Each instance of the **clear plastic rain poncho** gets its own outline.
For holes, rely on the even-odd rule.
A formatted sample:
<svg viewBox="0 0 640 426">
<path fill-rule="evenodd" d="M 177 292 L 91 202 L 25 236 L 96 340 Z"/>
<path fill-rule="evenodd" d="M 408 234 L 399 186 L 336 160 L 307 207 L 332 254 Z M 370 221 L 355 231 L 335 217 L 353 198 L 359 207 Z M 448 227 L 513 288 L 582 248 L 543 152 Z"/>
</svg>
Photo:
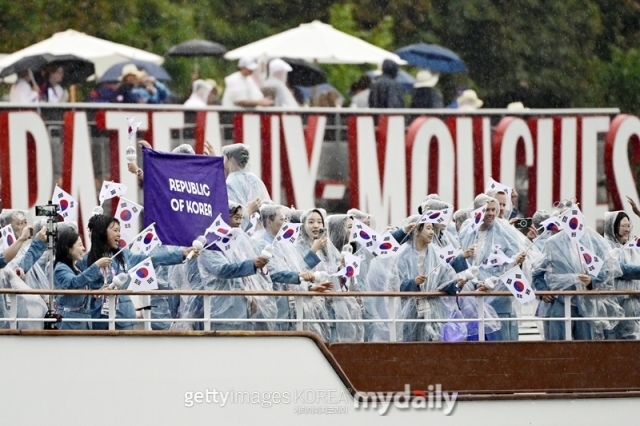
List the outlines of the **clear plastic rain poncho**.
<svg viewBox="0 0 640 426">
<path fill-rule="evenodd" d="M 323 281 L 332 282 L 335 290 L 340 288 L 339 279 L 330 276 L 338 270 L 337 265 L 339 261 L 340 255 L 337 249 L 328 241 L 327 248 L 316 253 L 322 261 L 311 270 L 314 272 L 321 272 L 323 276 Z M 329 320 L 329 311 L 328 306 L 332 303 L 323 296 L 303 297 L 303 318 L 315 320 Z M 311 248 L 313 238 L 307 230 L 306 222 L 311 213 L 316 212 L 321 215 L 324 224 L 325 222 L 325 214 L 316 209 L 306 211 L 302 214 L 300 219 L 302 224 L 298 241 L 295 245 L 298 254 L 297 257 L 301 260 Z M 330 324 L 326 322 L 321 323 L 305 322 L 302 329 L 311 331 L 319 335 L 324 341 L 328 342 L 332 340 L 332 328 Z"/>
<path fill-rule="evenodd" d="M 484 232 L 479 229 L 470 231 L 471 220 L 466 221 L 461 228 L 459 237 L 461 245 L 463 251 L 476 245 L 476 252 L 474 257 L 468 259 L 474 273 L 479 284 L 488 283 L 496 291 L 510 291 L 499 278 L 515 266 L 515 263 L 487 268 L 482 268 L 481 265 L 484 260 L 488 259 L 494 246 L 498 245 L 504 254 L 512 259 L 521 252 L 527 252 L 527 257 L 521 268 L 529 282 L 533 282 L 531 264 L 540 258 L 540 254 L 525 237 L 505 220 L 497 218 L 498 201 L 484 194 L 480 194 L 475 198 L 473 208 L 478 208 L 491 202 L 496 207 L 496 217 L 491 225 Z M 516 309 L 513 303 L 513 298 L 508 296 L 485 297 L 486 305 L 491 305 L 499 316 L 507 318 L 516 316 Z M 505 340 L 518 340 L 518 327 L 515 321 L 504 321 L 502 333 Z"/>
<path fill-rule="evenodd" d="M 45 271 L 50 253 L 46 249 L 42 256 L 27 270 L 25 270 L 25 282 L 29 288 L 37 290 L 43 290 L 50 289 L 51 287 L 48 275 Z M 6 267 L 10 269 L 14 269 L 18 267 L 29 267 L 23 261 L 28 250 L 33 242 L 33 240 L 28 240 L 23 244 L 15 258 Z M 46 221 L 37 221 L 34 226 L 34 234 L 36 234 L 46 225 Z M 45 300 L 49 300 L 47 295 L 40 296 Z"/>
<path fill-rule="evenodd" d="M 414 231 L 414 236 L 410 244 L 403 245 L 402 251 L 397 257 L 397 268 L 400 274 L 400 281 L 415 279 L 418 275 L 427 275 L 426 281 L 419 287 L 420 291 L 429 292 L 443 291 L 445 287 L 450 286 L 456 279 L 456 274 L 449 264 L 445 267 L 441 265 L 433 247 L 430 243 L 425 250 L 420 252 L 416 249 L 415 240 L 418 231 Z M 452 312 L 455 308 L 455 297 L 439 297 L 418 299 L 411 297 L 402 299 L 402 319 L 447 319 L 453 317 Z M 403 341 L 442 341 L 442 329 L 443 323 L 420 323 L 412 322 L 403 324 Z M 419 313 L 417 305 L 424 305 L 424 311 Z"/>
<path fill-rule="evenodd" d="M 232 264 L 240 264 L 259 256 L 260 252 L 249 236 L 242 232 L 237 238 L 235 248 L 225 254 L 218 251 L 205 251 L 198 257 L 198 263 L 203 283 L 207 289 L 216 290 L 257 291 L 273 291 L 273 286 L 268 275 L 264 275 L 259 271 L 252 275 L 235 278 L 222 278 L 218 276 L 225 265 Z M 211 318 L 240 318 L 277 319 L 277 310 L 275 296 L 214 296 L 211 299 Z M 248 329 L 248 323 L 231 323 L 219 324 L 211 323 L 218 329 Z M 260 321 L 253 324 L 253 330 L 274 330 L 275 322 L 266 322 Z"/>
<path fill-rule="evenodd" d="M 371 228 L 376 230 L 376 223 L 375 218 L 371 215 L 360 210 L 355 208 L 352 208 L 347 211 L 347 215 L 359 220 Z"/>
<path fill-rule="evenodd" d="M 270 200 L 270 196 L 264 183 L 254 174 L 246 169 L 249 161 L 249 151 L 248 146 L 241 144 L 233 144 L 223 147 L 223 154 L 228 174 L 226 181 L 228 195 L 228 199 L 241 205 L 246 206 L 248 202 L 258 198 L 262 200 Z"/>
<path fill-rule="evenodd" d="M 40 295 L 25 294 L 23 295 L 17 295 L 17 318 L 38 318 L 43 319 L 48 307 Z M 22 290 L 30 290 L 29 286 L 18 277 L 13 270 L 6 267 L 0 270 L 0 287 L 7 289 Z M 9 295 L 4 294 L 0 296 L 0 318 L 9 318 L 11 308 Z M 18 321 L 17 328 L 23 330 L 39 330 L 43 329 L 44 323 L 39 321 Z M 0 320 L 0 328 L 5 329 L 9 328 L 9 322 Z"/>
<path fill-rule="evenodd" d="M 330 315 L 333 307 L 333 318 L 340 320 L 354 319 L 359 320 L 363 318 L 364 308 L 362 298 L 358 297 L 335 297 L 329 299 L 330 305 Z M 349 216 L 342 214 L 329 216 L 327 220 L 328 235 L 331 245 L 337 249 L 342 247 L 347 244 L 349 237 L 349 231 L 347 227 Z M 360 342 L 364 341 L 364 326 L 362 322 L 354 323 L 345 323 L 337 322 L 335 325 L 332 341 L 341 342 Z M 360 291 L 360 275 L 353 278 L 344 278 L 345 282 L 341 289 L 344 291 Z M 360 270 L 361 277 L 366 277 L 366 267 L 364 271 L 361 263 Z M 342 256 L 339 254 L 338 262 L 342 262 Z M 340 288 L 336 286 L 336 291 Z M 339 277 L 338 282 L 342 281 Z M 337 265 L 339 269 L 341 265 Z M 359 256 L 362 254 L 355 254 Z"/>
<path fill-rule="evenodd" d="M 624 218 L 629 219 L 624 211 L 605 212 L 604 233 L 605 238 L 613 251 L 613 255 L 619 258 L 621 261 L 634 266 L 640 266 L 640 250 L 635 248 L 625 248 L 618 240 L 620 225 L 620 221 Z M 633 321 L 621 320 L 616 328 L 616 338 L 625 339 L 636 339 L 640 338 L 640 321 Z M 620 305 L 624 312 L 624 317 L 635 317 L 640 316 L 640 297 L 637 295 L 624 295 L 617 298 Z M 615 278 L 615 289 L 625 291 L 635 291 L 640 290 L 640 280 L 625 280 L 621 278 Z"/>
<path fill-rule="evenodd" d="M 199 330 L 203 330 L 204 326 L 202 320 L 204 316 L 204 305 L 203 296 L 187 295 L 181 295 L 179 298 L 178 318 L 183 319 L 199 319 L 199 322 L 183 322 L 185 321 L 174 322 L 171 326 L 171 330 L 178 331 Z M 189 260 L 183 264 L 175 266 L 169 270 L 169 281 L 174 288 L 180 290 L 206 290 L 200 275 L 199 264 L 199 258 Z"/>
<path fill-rule="evenodd" d="M 544 277 L 550 291 L 576 290 L 585 291 L 586 287 L 577 276 L 587 274 L 584 262 L 579 254 L 577 244 L 570 239 L 566 232 L 560 232 L 548 239 L 544 247 L 544 257 L 533 266 L 537 272 L 544 271 Z M 592 339 L 605 339 L 607 333 L 614 329 L 618 322 L 618 318 L 623 316 L 624 312 L 614 296 L 573 296 L 573 300 L 578 310 L 578 314 L 583 317 L 608 317 L 612 320 L 591 320 Z M 591 277 L 591 282 L 594 290 L 614 290 L 615 278 L 622 274 L 619 261 L 613 254 L 609 245 L 604 238 L 591 229 L 587 227 L 585 235 L 581 238 L 580 243 L 605 261 L 597 277 Z"/>
<path fill-rule="evenodd" d="M 170 320 L 177 317 L 180 301 L 180 295 L 150 295 L 151 314 L 151 318 L 155 320 L 162 319 L 167 319 L 167 322 L 159 322 L 155 321 L 151 323 L 152 330 L 169 330 L 172 324 Z M 182 268 L 182 264 L 178 265 L 156 266 L 155 270 L 157 278 L 158 290 L 175 290 L 173 283 L 170 279 L 173 269 Z M 155 248 L 149 255 L 152 256 L 159 253 L 172 251 L 180 247 L 174 246 L 161 245 Z"/>
</svg>

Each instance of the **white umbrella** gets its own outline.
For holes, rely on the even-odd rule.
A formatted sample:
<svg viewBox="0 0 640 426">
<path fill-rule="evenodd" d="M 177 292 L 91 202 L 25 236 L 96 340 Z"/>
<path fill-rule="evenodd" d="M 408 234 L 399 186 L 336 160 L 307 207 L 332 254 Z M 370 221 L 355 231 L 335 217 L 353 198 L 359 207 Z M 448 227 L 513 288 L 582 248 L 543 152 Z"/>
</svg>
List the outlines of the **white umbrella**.
<svg viewBox="0 0 640 426">
<path fill-rule="evenodd" d="M 229 60 L 236 60 L 246 56 L 257 58 L 279 58 L 283 57 L 333 64 L 361 64 L 366 63 L 379 64 L 387 58 L 401 64 L 405 63 L 399 56 L 364 41 L 358 38 L 337 30 L 331 26 L 317 20 L 307 24 L 301 24 L 300 26 L 246 45 L 228 52 L 223 56 Z"/>
<path fill-rule="evenodd" d="M 13 53 L 0 59 L 0 70 L 24 57 L 34 55 L 46 53 L 57 55 L 71 54 L 93 62 L 97 76 L 101 75 L 110 67 L 119 62 L 134 59 L 148 61 L 160 65 L 164 60 L 163 56 L 156 55 L 143 50 L 105 40 L 72 30 L 68 30 L 63 32 L 55 33 L 52 37 Z"/>
</svg>

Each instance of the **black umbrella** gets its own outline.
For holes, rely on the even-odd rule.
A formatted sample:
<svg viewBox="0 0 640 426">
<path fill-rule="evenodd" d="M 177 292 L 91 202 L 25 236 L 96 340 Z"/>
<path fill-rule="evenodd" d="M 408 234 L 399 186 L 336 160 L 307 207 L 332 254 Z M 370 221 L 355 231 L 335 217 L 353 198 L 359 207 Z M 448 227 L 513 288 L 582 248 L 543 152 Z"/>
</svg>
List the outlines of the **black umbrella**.
<svg viewBox="0 0 640 426">
<path fill-rule="evenodd" d="M 287 58 L 282 58 L 282 60 L 289 64 L 292 68 L 292 71 L 288 74 L 287 81 L 292 86 L 302 86 L 307 87 L 316 86 L 327 82 L 326 73 L 316 65 L 303 60 Z"/>
<path fill-rule="evenodd" d="M 45 66 L 50 65 L 58 65 L 63 67 L 64 71 L 64 77 L 61 85 L 69 85 L 84 82 L 87 78 L 95 73 L 95 68 L 93 63 L 74 55 L 63 55 L 41 54 L 39 55 L 27 56 L 8 66 L 0 72 L 0 78 L 28 70 L 38 71 Z"/>
<path fill-rule="evenodd" d="M 205 40 L 194 39 L 181 43 L 170 48 L 166 54 L 166 56 L 181 56 L 186 57 L 209 56 L 220 56 L 227 52 L 226 47 L 217 43 Z"/>
</svg>

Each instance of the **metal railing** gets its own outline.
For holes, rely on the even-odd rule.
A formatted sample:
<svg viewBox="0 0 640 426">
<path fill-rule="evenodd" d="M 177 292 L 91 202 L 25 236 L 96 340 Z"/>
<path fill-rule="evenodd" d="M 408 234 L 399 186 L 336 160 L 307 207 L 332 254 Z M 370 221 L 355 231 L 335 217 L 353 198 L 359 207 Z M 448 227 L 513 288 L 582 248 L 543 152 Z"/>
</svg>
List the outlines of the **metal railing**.
<svg viewBox="0 0 640 426">
<path fill-rule="evenodd" d="M 637 321 L 640 317 L 571 317 L 572 298 L 576 296 L 611 296 L 634 295 L 640 297 L 640 291 L 537 291 L 536 296 L 564 296 L 564 316 L 551 318 L 531 316 L 512 318 L 484 318 L 485 297 L 514 297 L 511 293 L 506 291 L 486 292 L 462 292 L 454 296 L 438 292 L 326 292 L 322 293 L 298 291 L 236 291 L 192 290 L 159 290 L 133 293 L 125 290 L 26 290 L 0 289 L 0 295 L 7 298 L 9 307 L 8 317 L 0 319 L 9 323 L 9 329 L 18 329 L 18 322 L 36 322 L 43 323 L 60 321 L 53 318 L 18 318 L 18 295 L 90 295 L 94 296 L 107 295 L 147 296 L 201 296 L 203 300 L 203 318 L 152 318 L 148 299 L 142 312 L 143 318 L 116 318 L 116 297 L 108 297 L 109 318 L 63 318 L 62 322 L 83 322 L 108 323 L 108 330 L 115 330 L 116 322 L 120 321 L 144 324 L 146 330 L 151 330 L 151 323 L 184 322 L 203 322 L 205 331 L 211 330 L 211 323 L 260 323 L 293 323 L 298 331 L 302 331 L 305 323 L 389 323 L 389 337 L 392 342 L 397 341 L 396 330 L 397 323 L 461 323 L 478 322 L 478 341 L 485 341 L 485 325 L 487 321 L 515 322 L 532 321 L 564 321 L 565 340 L 572 340 L 572 322 L 577 321 L 599 321 L 614 320 Z M 373 297 L 398 298 L 417 297 L 421 298 L 450 297 L 474 297 L 477 301 L 478 318 L 405 319 L 397 318 L 396 303 L 389 303 L 389 318 L 367 319 L 321 319 L 303 318 L 303 299 L 309 297 L 353 297 L 364 298 Z M 274 318 L 210 318 L 211 298 L 218 296 L 248 296 L 293 297 L 295 310 L 295 318 L 282 319 Z"/>
</svg>

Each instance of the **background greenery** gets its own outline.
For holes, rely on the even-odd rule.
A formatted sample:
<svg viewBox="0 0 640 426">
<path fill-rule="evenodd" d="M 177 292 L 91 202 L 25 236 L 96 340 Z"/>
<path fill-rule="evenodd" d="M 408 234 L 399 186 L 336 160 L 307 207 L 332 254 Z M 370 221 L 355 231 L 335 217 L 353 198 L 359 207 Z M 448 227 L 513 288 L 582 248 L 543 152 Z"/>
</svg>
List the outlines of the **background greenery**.
<svg viewBox="0 0 640 426">
<path fill-rule="evenodd" d="M 475 88 L 487 107 L 504 107 L 510 102 L 520 100 L 530 107 L 619 107 L 625 112 L 640 114 L 640 52 L 635 48 L 640 40 L 640 1 L 628 0 L 279 0 L 142 0 L 117 1 L 78 0 L 29 0 L 22 2 L 0 1 L 0 52 L 10 53 L 69 28 L 164 55 L 170 46 L 192 38 L 202 38 L 222 43 L 231 49 L 315 19 L 330 23 L 340 29 L 390 50 L 420 41 L 440 44 L 457 52 L 467 64 L 469 73 L 442 77 L 440 85 L 447 101 L 451 100 L 456 87 L 465 86 Z M 186 94 L 193 65 L 193 59 L 168 58 L 164 66 L 175 77 L 171 87 L 179 94 Z M 326 66 L 330 81 L 344 93 L 368 66 Z M 220 58 L 199 59 L 201 75 L 219 80 L 234 70 L 234 64 Z"/>
</svg>

